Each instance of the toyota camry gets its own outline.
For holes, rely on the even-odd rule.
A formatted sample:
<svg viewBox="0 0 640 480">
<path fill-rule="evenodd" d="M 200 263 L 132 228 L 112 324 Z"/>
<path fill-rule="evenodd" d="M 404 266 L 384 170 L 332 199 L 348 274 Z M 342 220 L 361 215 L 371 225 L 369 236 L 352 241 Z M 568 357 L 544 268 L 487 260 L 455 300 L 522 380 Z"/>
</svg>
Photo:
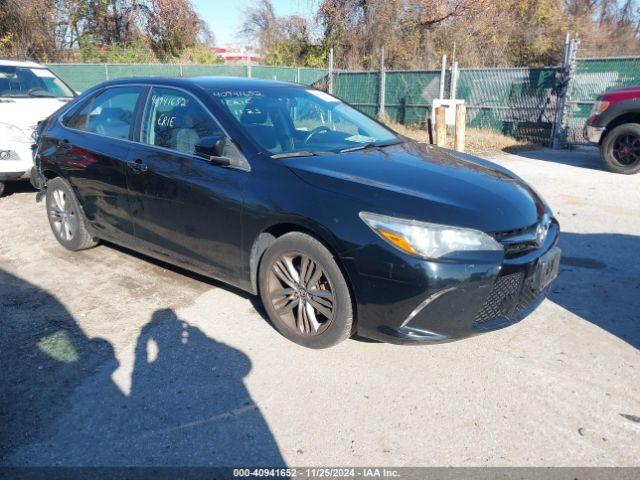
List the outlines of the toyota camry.
<svg viewBox="0 0 640 480">
<path fill-rule="evenodd" d="M 68 250 L 89 249 L 102 239 L 219 280 L 259 296 L 274 327 L 288 339 L 311 348 L 326 348 L 354 335 L 387 342 L 425 344 L 450 341 L 509 326 L 527 316 L 545 296 L 559 269 L 558 222 L 539 194 L 513 173 L 488 161 L 405 138 L 333 96 L 313 88 L 281 82 L 235 78 L 210 77 L 186 79 L 154 78 L 120 79 L 91 88 L 38 126 L 32 181 L 46 199 L 46 211 L 55 239 Z"/>
</svg>

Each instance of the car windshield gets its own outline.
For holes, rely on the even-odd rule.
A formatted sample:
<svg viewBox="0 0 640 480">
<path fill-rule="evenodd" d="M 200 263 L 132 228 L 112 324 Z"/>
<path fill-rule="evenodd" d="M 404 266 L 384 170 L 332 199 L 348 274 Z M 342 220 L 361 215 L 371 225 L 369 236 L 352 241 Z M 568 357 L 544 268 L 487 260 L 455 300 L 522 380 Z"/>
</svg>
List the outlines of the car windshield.
<svg viewBox="0 0 640 480">
<path fill-rule="evenodd" d="M 73 91 L 48 69 L 44 68 L 34 68 L 10 66 L 4 66 L 0 65 L 0 97 L 56 97 L 69 98 L 73 97 Z"/>
<path fill-rule="evenodd" d="M 213 96 L 222 107 L 229 112 L 235 121 L 253 140 L 274 157 L 317 155 L 325 153 L 351 151 L 368 148 L 385 146 L 403 142 L 394 133 L 362 113 L 328 94 L 318 90 L 279 86 L 277 87 L 253 88 L 249 90 L 222 90 L 213 92 Z"/>
</svg>

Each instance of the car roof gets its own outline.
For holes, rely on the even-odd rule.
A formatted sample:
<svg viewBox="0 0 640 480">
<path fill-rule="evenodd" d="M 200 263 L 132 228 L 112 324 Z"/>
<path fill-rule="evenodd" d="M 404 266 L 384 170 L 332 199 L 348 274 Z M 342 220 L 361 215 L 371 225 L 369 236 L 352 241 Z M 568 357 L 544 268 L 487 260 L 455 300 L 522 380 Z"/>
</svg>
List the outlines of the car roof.
<svg viewBox="0 0 640 480">
<path fill-rule="evenodd" d="M 200 76 L 198 77 L 137 77 L 123 78 L 106 82 L 101 85 L 103 86 L 136 83 L 162 84 L 183 87 L 198 86 L 207 90 L 234 89 L 240 88 L 245 89 L 271 87 L 305 87 L 298 84 L 280 81 L 259 79 L 243 77 L 209 76 Z"/>
<path fill-rule="evenodd" d="M 13 66 L 17 67 L 40 68 L 48 68 L 45 66 L 34 62 L 28 61 L 20 61 L 4 59 L 0 59 L 0 66 Z"/>
</svg>

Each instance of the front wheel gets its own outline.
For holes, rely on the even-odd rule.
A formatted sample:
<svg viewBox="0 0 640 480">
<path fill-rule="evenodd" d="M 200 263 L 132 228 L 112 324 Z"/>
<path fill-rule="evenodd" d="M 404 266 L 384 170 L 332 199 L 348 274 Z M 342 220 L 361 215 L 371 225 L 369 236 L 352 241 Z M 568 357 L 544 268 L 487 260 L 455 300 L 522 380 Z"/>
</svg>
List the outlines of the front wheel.
<svg viewBox="0 0 640 480">
<path fill-rule="evenodd" d="M 292 232 L 279 237 L 265 253 L 260 263 L 259 274 L 260 295 L 266 311 L 275 328 L 283 335 L 294 342 L 309 348 L 325 348 L 333 346 L 348 338 L 352 334 L 353 320 L 353 310 L 351 296 L 344 276 L 330 251 L 320 242 L 311 236 L 298 232 Z"/>
<path fill-rule="evenodd" d="M 601 146 L 601 154 L 604 165 L 608 170 L 616 173 L 629 174 L 634 174 L 640 172 L 640 124 L 632 123 L 628 123 L 617 126 L 610 132 L 606 136 Z"/>
</svg>

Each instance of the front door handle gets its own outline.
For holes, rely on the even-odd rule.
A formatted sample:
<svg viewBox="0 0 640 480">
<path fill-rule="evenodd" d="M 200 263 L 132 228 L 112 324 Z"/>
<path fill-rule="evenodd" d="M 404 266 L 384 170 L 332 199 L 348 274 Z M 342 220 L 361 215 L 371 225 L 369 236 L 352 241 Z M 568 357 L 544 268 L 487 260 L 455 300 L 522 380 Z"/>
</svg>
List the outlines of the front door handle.
<svg viewBox="0 0 640 480">
<path fill-rule="evenodd" d="M 147 171 L 148 170 L 148 166 L 140 159 L 134 159 L 136 160 L 127 162 L 128 167 L 134 172 L 137 173 L 142 173 Z"/>
</svg>

